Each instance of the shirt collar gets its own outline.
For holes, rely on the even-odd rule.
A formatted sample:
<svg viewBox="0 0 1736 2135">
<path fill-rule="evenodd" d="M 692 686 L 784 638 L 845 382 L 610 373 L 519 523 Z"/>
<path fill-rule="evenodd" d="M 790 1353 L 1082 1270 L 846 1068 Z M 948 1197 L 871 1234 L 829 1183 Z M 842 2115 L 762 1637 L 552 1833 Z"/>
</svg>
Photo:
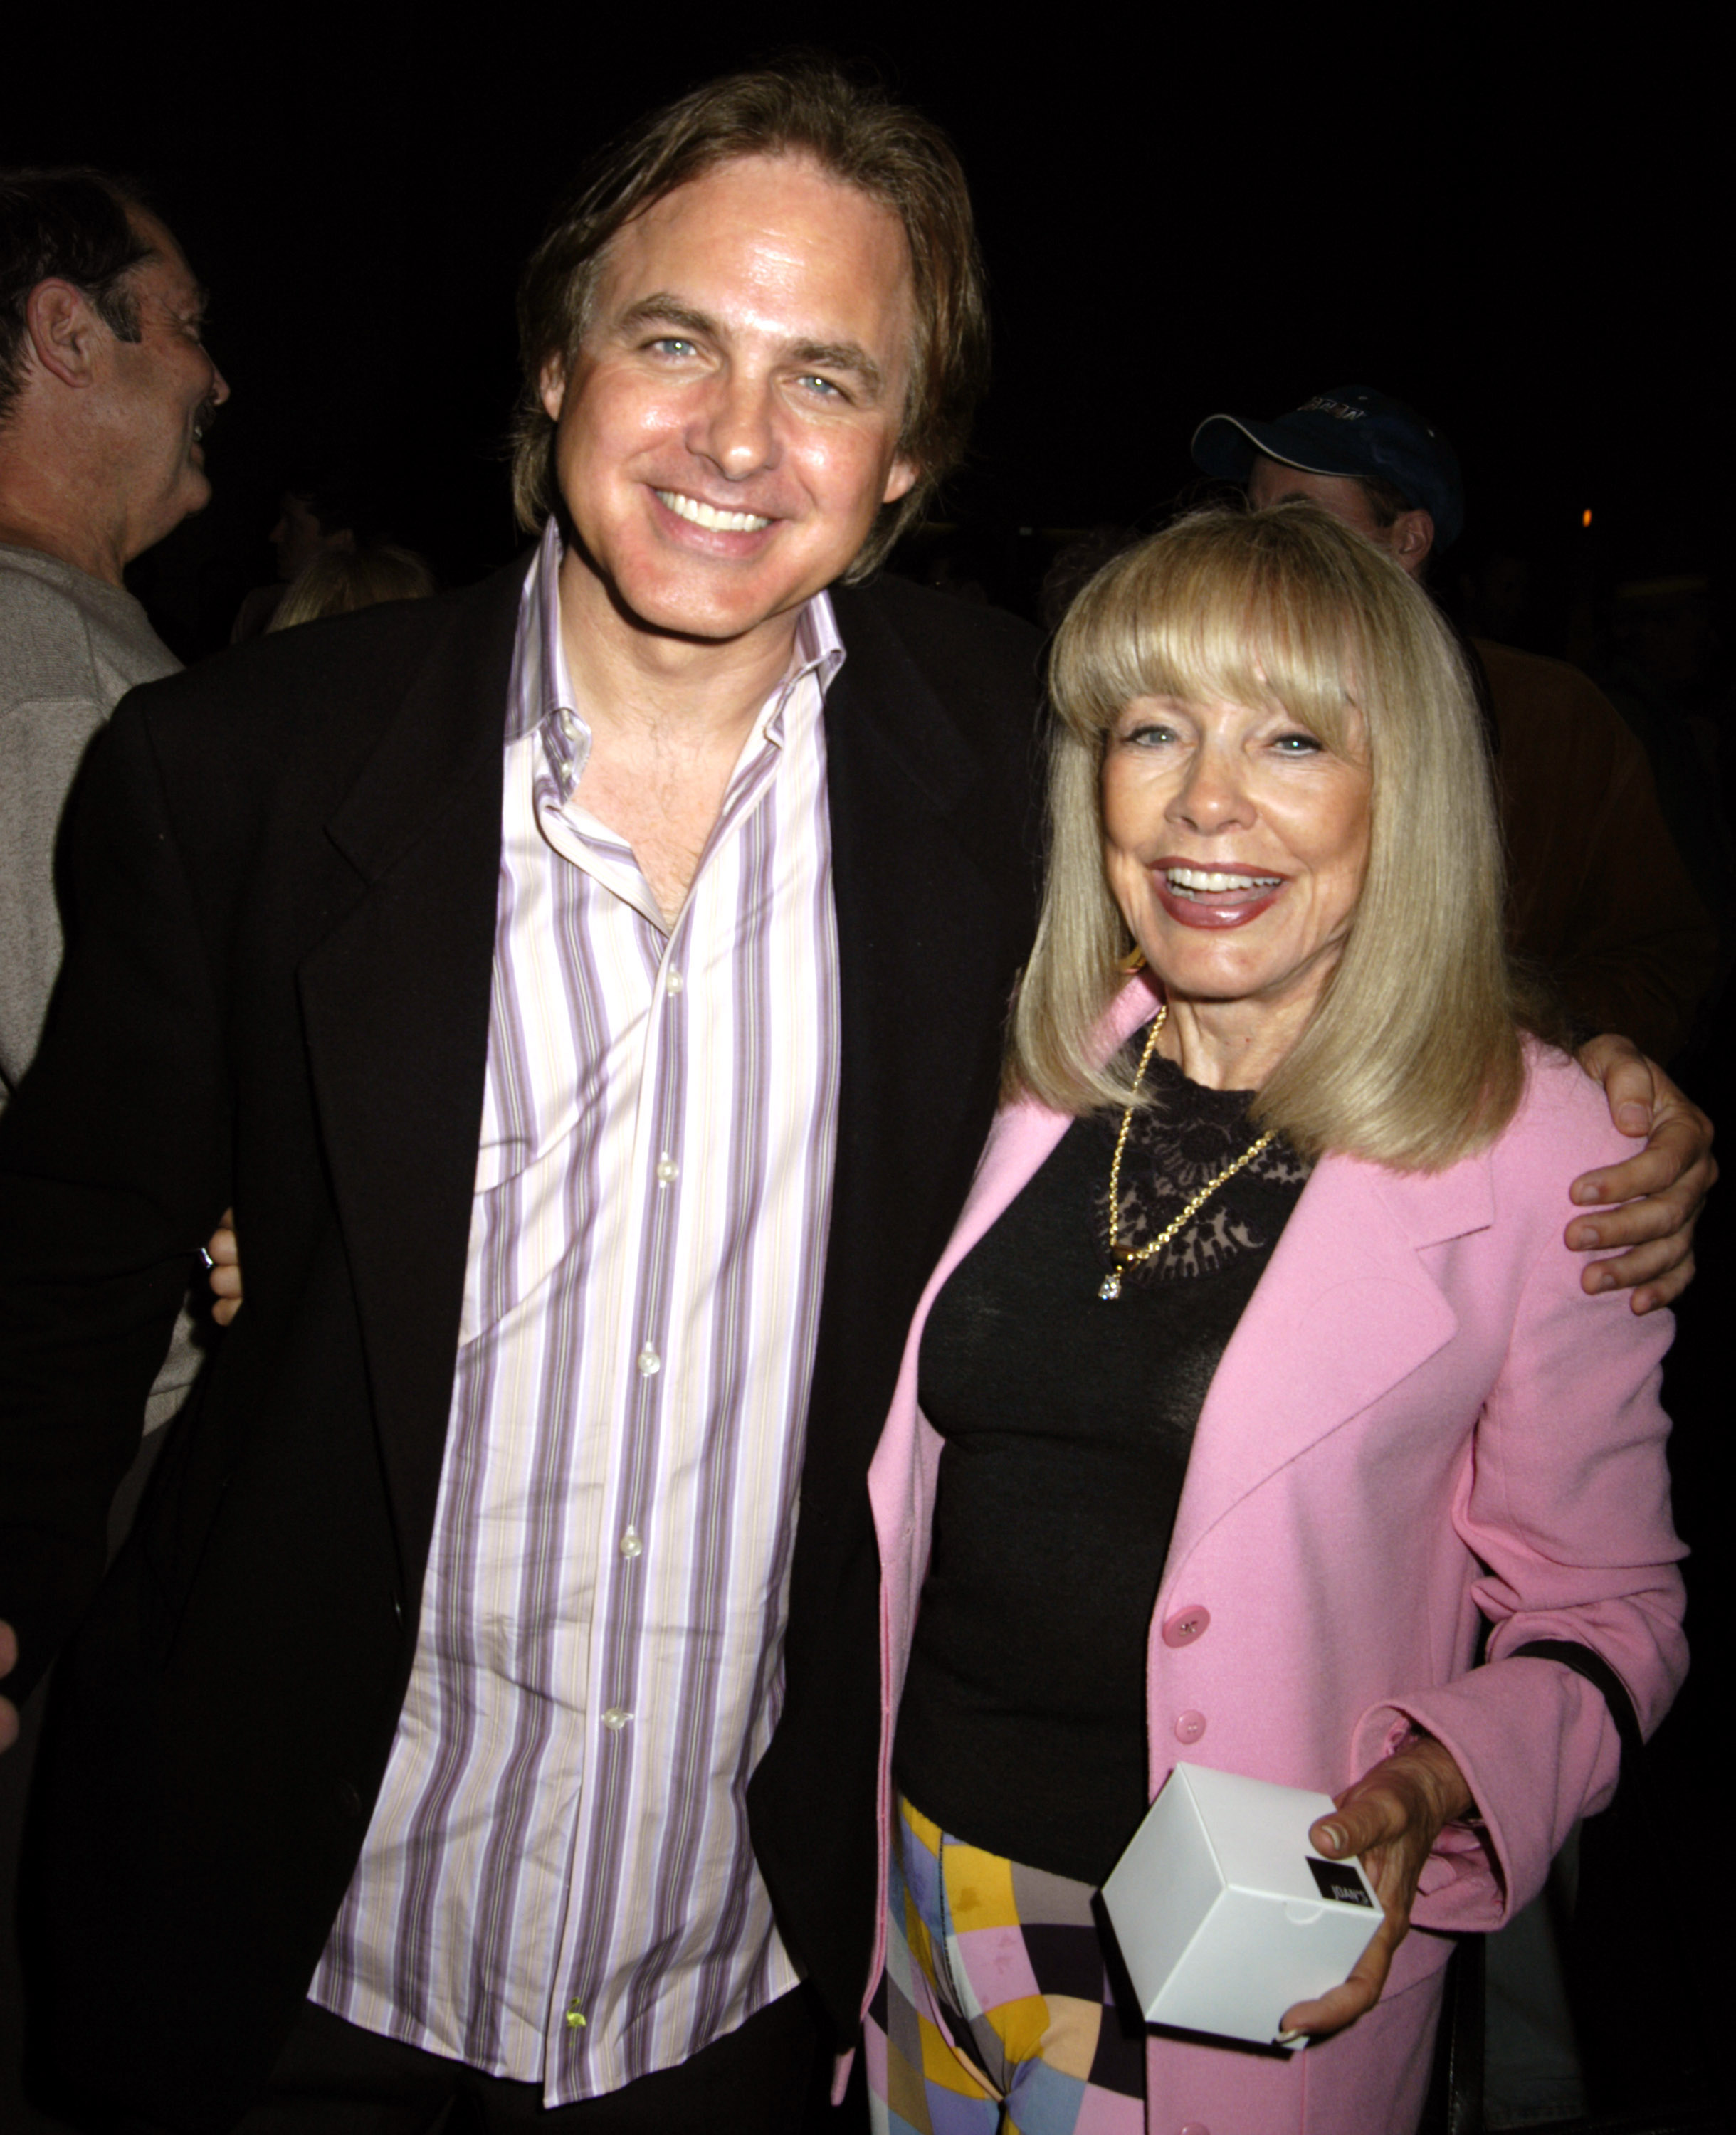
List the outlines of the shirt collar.
<svg viewBox="0 0 1736 2135">
<path fill-rule="evenodd" d="M 568 713 L 583 730 L 576 709 L 560 626 L 559 574 L 564 549 L 557 524 L 550 518 L 526 576 L 520 608 L 506 712 L 505 742 L 509 744 Z M 829 595 L 823 589 L 809 598 L 798 615 L 792 667 L 756 720 L 755 739 L 765 735 L 782 742 L 781 715 L 796 684 L 812 674 L 822 701 L 844 660 L 846 651 Z"/>
</svg>

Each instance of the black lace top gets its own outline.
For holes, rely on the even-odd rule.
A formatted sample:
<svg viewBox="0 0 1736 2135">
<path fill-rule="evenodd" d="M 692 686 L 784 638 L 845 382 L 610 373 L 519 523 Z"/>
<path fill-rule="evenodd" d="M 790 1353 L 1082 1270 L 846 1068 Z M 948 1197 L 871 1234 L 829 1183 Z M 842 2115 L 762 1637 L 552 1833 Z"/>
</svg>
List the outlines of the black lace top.
<svg viewBox="0 0 1736 2135">
<path fill-rule="evenodd" d="M 1120 1298 L 1106 1303 L 1098 1291 L 1109 1265 L 1108 1183 L 1119 1114 L 1075 1121 L 1041 1170 L 953 1273 L 934 1302 L 921 1345 L 919 1402 L 944 1439 L 932 1554 L 895 1742 L 895 1769 L 902 1790 L 944 1829 L 1011 1859 L 1095 1884 L 1105 1877 L 1147 1807 L 1145 1644 L 1195 1424 L 1216 1367 L 1310 1169 L 1278 1140 L 1220 1189 L 1167 1248 L 1124 1272 Z M 1159 1058 L 1147 1071 L 1161 1106 L 1135 1116 L 1122 1164 L 1119 1240 L 1124 1252 L 1157 1236 L 1199 1188 L 1257 1138 L 1246 1117 L 1249 1094 L 1201 1089 Z"/>
</svg>

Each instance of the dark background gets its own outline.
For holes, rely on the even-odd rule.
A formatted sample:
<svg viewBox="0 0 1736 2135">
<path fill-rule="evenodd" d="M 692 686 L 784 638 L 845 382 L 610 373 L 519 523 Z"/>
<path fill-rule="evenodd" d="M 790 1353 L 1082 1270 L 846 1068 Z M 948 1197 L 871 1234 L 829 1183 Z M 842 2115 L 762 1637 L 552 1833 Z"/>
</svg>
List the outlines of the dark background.
<svg viewBox="0 0 1736 2135">
<path fill-rule="evenodd" d="M 361 5 L 343 12 L 159 11 L 133 28 L 70 11 L 65 31 L 36 24 L 7 59 L 4 160 L 96 162 L 137 178 L 214 293 L 209 339 L 235 392 L 207 449 L 216 501 L 138 569 L 138 588 L 177 649 L 196 652 L 233 588 L 272 577 L 264 537 L 289 471 L 311 461 L 363 477 L 384 531 L 425 550 L 448 581 L 463 581 L 513 552 L 499 442 L 516 380 L 511 309 L 516 266 L 587 152 L 652 104 L 710 75 L 805 39 L 871 65 L 951 131 L 973 183 L 992 281 L 997 374 L 971 465 L 942 506 L 1006 544 L 1103 521 L 1144 521 L 1192 478 L 1186 439 L 1207 412 L 1271 414 L 1330 385 L 1370 382 L 1415 402 L 1460 444 L 1473 532 L 1530 553 L 1539 578 L 1531 639 L 1559 651 L 1570 607 L 1594 582 L 1728 561 L 1723 477 L 1728 297 L 1709 49 L 1680 27 L 1622 18 L 1619 40 L 1592 45 L 1574 18 L 1556 41 L 1525 43 L 1512 15 L 1329 17 L 1278 44 L 1243 10 L 1155 10 L 1120 20 L 1074 6 L 1030 17 L 953 12 L 691 11 L 645 4 L 616 13 L 521 7 L 466 12 L 460 38 L 419 9 Z"/>
</svg>

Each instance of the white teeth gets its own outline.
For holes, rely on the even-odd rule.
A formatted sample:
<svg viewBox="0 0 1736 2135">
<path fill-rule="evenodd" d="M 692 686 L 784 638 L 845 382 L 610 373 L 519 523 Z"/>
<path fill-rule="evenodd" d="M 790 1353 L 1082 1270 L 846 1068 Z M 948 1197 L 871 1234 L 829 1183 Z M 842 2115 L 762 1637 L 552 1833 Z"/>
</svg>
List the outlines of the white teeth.
<svg viewBox="0 0 1736 2135">
<path fill-rule="evenodd" d="M 1254 887 L 1278 886 L 1283 878 L 1200 869 L 1172 867 L 1166 871 L 1166 878 L 1171 888 L 1200 892 L 1234 891 Z"/>
<path fill-rule="evenodd" d="M 678 492 L 659 491 L 653 492 L 665 506 L 681 518 L 709 530 L 752 532 L 762 530 L 770 523 L 768 518 L 749 513 L 720 511 Z"/>
</svg>

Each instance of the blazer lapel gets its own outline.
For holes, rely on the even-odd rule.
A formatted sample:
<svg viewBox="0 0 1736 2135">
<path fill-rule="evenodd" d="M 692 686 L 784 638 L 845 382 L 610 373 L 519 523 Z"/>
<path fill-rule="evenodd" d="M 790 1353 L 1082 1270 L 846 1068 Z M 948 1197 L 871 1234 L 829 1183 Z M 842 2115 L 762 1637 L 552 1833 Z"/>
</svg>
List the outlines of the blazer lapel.
<svg viewBox="0 0 1736 2135">
<path fill-rule="evenodd" d="M 1026 854 L 1006 847 L 1004 774 L 982 762 L 933 689 L 870 601 L 836 596 L 848 656 L 827 698 L 826 719 L 834 897 L 839 942 L 841 1071 L 832 1223 L 811 1415 L 827 1425 L 810 1435 L 803 1495 L 836 1489 L 857 1494 L 885 1413 L 890 1377 L 874 1394 L 861 1380 L 864 1337 L 893 1365 L 922 1285 L 947 1242 L 992 1112 L 1004 1019 L 1013 976 L 1029 944 L 1033 892 Z M 1026 738 L 1013 731 L 1008 744 L 1023 750 Z"/>
<path fill-rule="evenodd" d="M 327 835 L 360 879 L 357 898 L 300 965 L 299 980 L 316 1101 L 364 1343 L 407 1595 L 418 1593 L 433 1523 L 453 1372 L 486 1065 L 499 856 L 504 710 L 522 565 L 489 580 L 459 606 L 415 674 L 367 767 L 328 823 Z"/>
<path fill-rule="evenodd" d="M 1488 1227 L 1495 1215 L 1487 1159 L 1472 1157 L 1441 1174 L 1399 1174 L 1331 1155 L 1316 1168 L 1227 1348 L 1200 1414 L 1168 1560 L 1177 1569 L 1205 1532 L 1237 1503 L 1323 1436 L 1375 1402 L 1445 1344 L 1457 1329 L 1457 1316 L 1420 1256 L 1424 1247 Z"/>
</svg>

